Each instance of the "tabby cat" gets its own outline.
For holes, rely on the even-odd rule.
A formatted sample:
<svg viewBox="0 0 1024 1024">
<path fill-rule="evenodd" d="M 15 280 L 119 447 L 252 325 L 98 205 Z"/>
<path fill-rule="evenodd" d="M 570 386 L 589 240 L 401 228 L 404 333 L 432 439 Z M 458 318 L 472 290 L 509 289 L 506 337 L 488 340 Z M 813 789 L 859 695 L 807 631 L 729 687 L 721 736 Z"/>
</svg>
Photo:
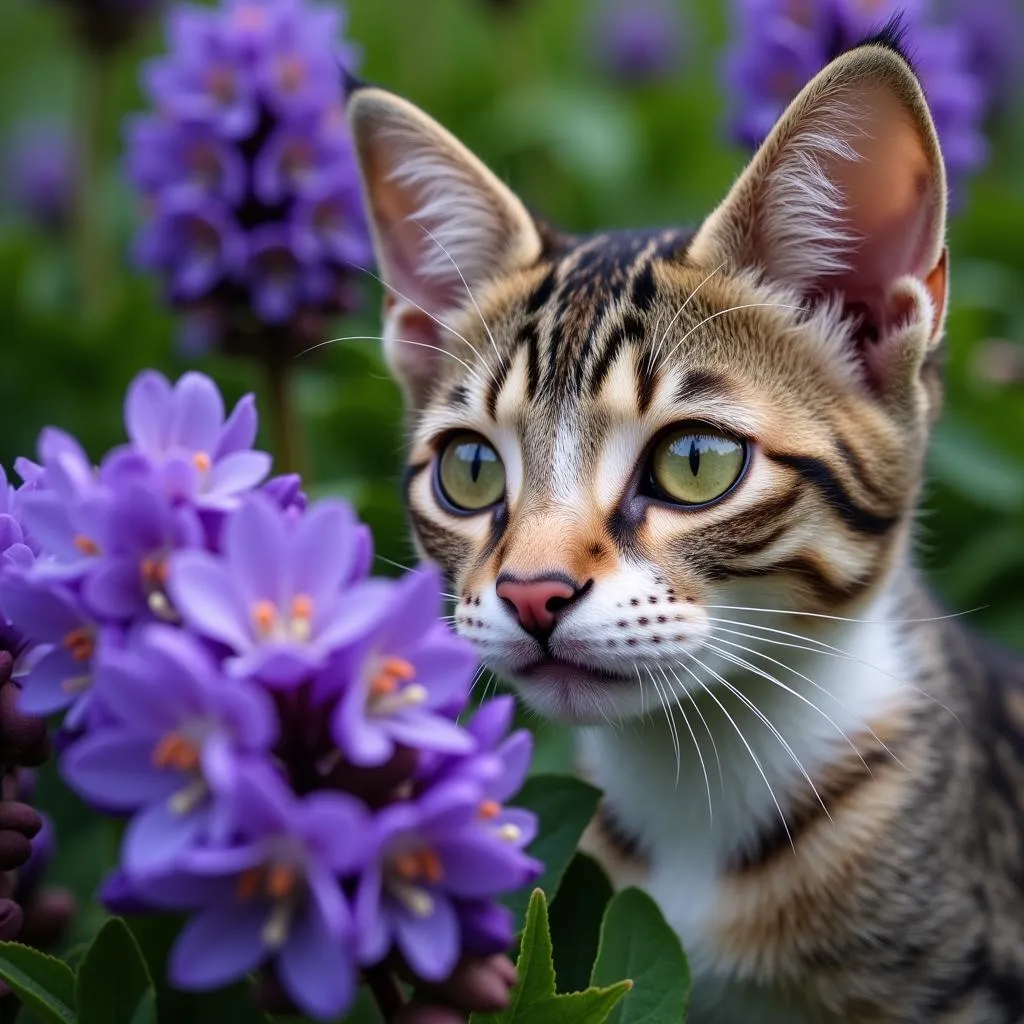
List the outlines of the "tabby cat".
<svg viewBox="0 0 1024 1024">
<path fill-rule="evenodd" d="M 914 517 L 930 429 L 941 404 L 940 366 L 948 271 L 944 240 L 947 191 L 940 148 L 921 86 L 890 30 L 840 56 L 802 90 L 721 204 L 698 229 L 568 235 L 535 218 L 500 180 L 439 125 L 404 99 L 365 84 L 354 88 L 349 111 L 385 292 L 384 347 L 406 400 L 410 441 L 405 493 L 419 547 L 451 580 L 458 632 L 542 715 L 578 726 L 580 769 L 604 791 L 604 802 L 584 841 L 619 886 L 637 884 L 651 893 L 685 945 L 695 978 L 691 1022 L 1016 1023 L 1024 1019 L 1024 672 L 935 608 L 913 565 Z"/>
</svg>

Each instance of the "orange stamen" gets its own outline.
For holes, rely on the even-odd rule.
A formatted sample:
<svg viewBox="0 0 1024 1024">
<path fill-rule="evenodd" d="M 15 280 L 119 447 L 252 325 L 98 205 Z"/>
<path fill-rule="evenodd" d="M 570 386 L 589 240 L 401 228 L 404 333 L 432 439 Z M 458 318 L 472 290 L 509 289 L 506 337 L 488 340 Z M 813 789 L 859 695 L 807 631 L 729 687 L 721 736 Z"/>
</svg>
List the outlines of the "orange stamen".
<svg viewBox="0 0 1024 1024">
<path fill-rule="evenodd" d="M 415 670 L 413 665 L 407 660 L 396 657 L 389 657 L 383 660 L 382 671 L 398 680 L 406 682 L 410 681 L 415 675 Z"/>
<path fill-rule="evenodd" d="M 274 899 L 284 899 L 293 893 L 298 883 L 297 871 L 289 865 L 281 864 L 274 864 L 269 868 L 266 884 L 266 890 L 269 896 Z"/>
<path fill-rule="evenodd" d="M 385 696 L 396 691 L 398 685 L 396 680 L 391 676 L 381 673 L 372 680 L 370 684 L 370 691 L 372 696 L 379 697 Z"/>
<path fill-rule="evenodd" d="M 411 881 L 416 879 L 420 876 L 421 870 L 419 859 L 415 853 L 404 853 L 393 858 L 393 865 L 398 875 L 407 880 Z"/>
<path fill-rule="evenodd" d="M 194 771 L 200 764 L 200 753 L 197 747 L 190 741 L 178 733 L 173 732 L 162 737 L 152 753 L 152 763 L 159 768 L 171 768 L 184 772 Z"/>
<path fill-rule="evenodd" d="M 422 848 L 417 855 L 421 876 L 425 877 L 428 882 L 436 883 L 441 881 L 444 874 L 440 859 L 434 851 L 427 848 Z"/>
<path fill-rule="evenodd" d="M 252 612 L 252 617 L 258 631 L 264 634 L 269 634 L 272 630 L 276 621 L 277 615 L 277 609 L 273 602 L 266 600 L 261 600 L 254 605 Z"/>
<path fill-rule="evenodd" d="M 169 576 L 169 570 L 165 560 L 153 557 L 147 557 L 140 562 L 140 575 L 145 584 L 152 587 L 161 587 L 166 584 Z"/>
<path fill-rule="evenodd" d="M 482 802 L 479 807 L 479 816 L 485 820 L 489 820 L 497 817 L 501 810 L 501 805 L 496 801 L 488 799 Z"/>
<path fill-rule="evenodd" d="M 94 652 L 94 640 L 88 629 L 84 627 L 79 627 L 70 631 L 63 639 L 62 643 L 69 651 L 74 661 L 83 662 L 89 660 Z"/>
<path fill-rule="evenodd" d="M 200 451 L 193 454 L 193 462 L 195 466 L 199 471 L 204 473 L 210 471 L 212 464 L 212 460 L 208 454 Z"/>
<path fill-rule="evenodd" d="M 89 556 L 94 556 L 100 554 L 100 548 L 93 539 L 81 534 L 77 534 L 73 539 L 73 543 L 76 549 L 83 554 Z"/>
<path fill-rule="evenodd" d="M 243 871 L 238 878 L 235 890 L 238 900 L 244 902 L 251 900 L 259 893 L 263 880 L 263 868 L 255 867 Z"/>
<path fill-rule="evenodd" d="M 291 609 L 292 618 L 311 619 L 313 615 L 313 601 L 308 595 L 300 594 L 292 598 Z"/>
</svg>

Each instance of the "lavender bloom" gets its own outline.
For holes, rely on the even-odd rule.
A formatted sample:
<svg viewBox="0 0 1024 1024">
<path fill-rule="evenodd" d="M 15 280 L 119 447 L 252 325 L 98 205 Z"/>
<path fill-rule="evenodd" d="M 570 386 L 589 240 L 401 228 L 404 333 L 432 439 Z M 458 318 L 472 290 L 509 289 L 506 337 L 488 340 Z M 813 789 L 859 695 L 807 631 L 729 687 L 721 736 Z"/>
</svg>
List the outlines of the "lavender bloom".
<svg viewBox="0 0 1024 1024">
<path fill-rule="evenodd" d="M 372 964 L 382 959 L 394 941 L 412 970 L 425 981 L 441 981 L 452 972 L 460 951 L 460 929 L 457 908 L 460 899 L 479 900 L 517 889 L 537 877 L 541 866 L 523 854 L 515 844 L 503 842 L 480 825 L 481 788 L 466 780 L 440 784 L 423 795 L 417 803 L 398 804 L 380 811 L 375 823 L 379 854 L 362 873 L 355 904 L 361 962 Z"/>
<path fill-rule="evenodd" d="M 318 682 L 319 698 L 341 691 L 331 729 L 340 749 L 355 765 L 370 766 L 382 764 L 392 756 L 398 743 L 429 751 L 470 752 L 476 743 L 447 716 L 445 710 L 465 704 L 475 663 L 473 649 L 438 622 L 439 573 L 433 567 L 411 573 L 394 586 L 377 581 L 358 592 L 364 616 L 373 616 L 373 627 L 354 647 L 344 652 Z"/>
<path fill-rule="evenodd" d="M 224 532 L 224 556 L 219 558 L 203 552 L 182 552 L 172 558 L 169 588 L 174 604 L 190 628 L 228 646 L 235 654 L 225 662 L 230 675 L 257 678 L 274 687 L 297 686 L 325 664 L 332 650 L 356 637 L 365 619 L 352 595 L 342 589 L 359 567 L 362 534 L 346 504 L 322 501 L 292 525 L 286 514 L 264 497 L 252 496 L 228 522 Z"/>
<path fill-rule="evenodd" d="M 244 824 L 241 843 L 231 848 L 193 851 L 182 877 L 159 880 L 159 900 L 198 906 L 199 911 L 177 939 L 169 967 L 172 981 L 181 988 L 203 990 L 228 984 L 273 957 L 281 983 L 301 1009 L 320 1018 L 335 1017 L 349 1007 L 356 987 L 351 915 L 338 878 L 355 875 L 367 858 L 368 815 L 356 799 L 339 793 L 316 793 L 299 801 L 272 772 L 250 771 L 235 795 L 237 819 Z"/>
<path fill-rule="evenodd" d="M 314 6 L 307 0 L 224 0 L 217 9 L 183 8 L 173 11 L 168 26 L 171 53 L 149 64 L 144 85 L 158 113 L 132 118 L 127 129 L 127 170 L 153 212 L 136 248 L 140 264 L 163 275 L 172 301 L 190 313 L 206 334 L 219 332 L 225 342 L 239 348 L 254 318 L 291 336 L 316 331 L 325 318 L 349 308 L 353 265 L 368 266 L 373 256 L 361 201 L 357 169 L 343 116 L 343 68 L 352 68 L 355 54 L 339 38 L 344 21 L 338 9 Z"/>
<path fill-rule="evenodd" d="M 814 74 L 840 53 L 881 28 L 898 13 L 904 20 L 908 50 L 921 80 L 933 114 L 953 188 L 985 163 L 988 148 L 980 128 L 986 105 L 986 88 L 970 64 L 970 54 L 962 33 L 934 22 L 929 0 L 886 0 L 871 4 L 858 0 L 822 0 L 810 4 L 793 0 L 733 0 L 737 40 L 724 61 L 725 81 L 733 98 L 732 131 L 738 141 L 752 149 L 762 142 L 788 103 Z"/>
<path fill-rule="evenodd" d="M 69 128 L 65 123 L 37 121 L 21 125 L 7 138 L 5 146 L 5 199 L 12 209 L 24 212 L 32 222 L 51 232 L 62 232 L 69 224 L 72 213 L 77 166 Z"/>
<path fill-rule="evenodd" d="M 276 738 L 278 720 L 268 695 L 257 687 L 222 678 L 212 657 L 190 636 L 167 626 L 146 627 L 136 646 L 106 658 L 98 673 L 95 692 L 113 717 L 110 724 L 93 730 L 70 748 L 61 765 L 69 784 L 88 800 L 117 812 L 139 811 L 126 832 L 122 863 L 129 874 L 144 875 L 168 868 L 186 850 L 202 839 L 224 839 L 230 829 L 225 806 L 252 756 L 266 751 Z"/>
<path fill-rule="evenodd" d="M 669 0 L 604 0 L 593 28 L 593 44 L 599 66 L 611 77 L 627 83 L 645 83 L 668 77 L 680 67 L 683 33 L 678 5 Z"/>
</svg>

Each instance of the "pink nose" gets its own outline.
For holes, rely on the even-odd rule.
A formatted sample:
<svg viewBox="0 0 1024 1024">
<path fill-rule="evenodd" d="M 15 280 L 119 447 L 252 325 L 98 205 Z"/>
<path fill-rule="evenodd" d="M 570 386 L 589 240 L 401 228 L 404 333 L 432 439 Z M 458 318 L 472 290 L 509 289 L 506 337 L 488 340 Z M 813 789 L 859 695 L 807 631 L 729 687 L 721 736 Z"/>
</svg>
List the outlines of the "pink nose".
<svg viewBox="0 0 1024 1024">
<path fill-rule="evenodd" d="M 571 603 L 581 592 L 563 579 L 541 578 L 528 581 L 504 580 L 496 586 L 497 595 L 512 608 L 522 628 L 534 635 L 546 635 L 553 629 L 558 612 Z"/>
</svg>

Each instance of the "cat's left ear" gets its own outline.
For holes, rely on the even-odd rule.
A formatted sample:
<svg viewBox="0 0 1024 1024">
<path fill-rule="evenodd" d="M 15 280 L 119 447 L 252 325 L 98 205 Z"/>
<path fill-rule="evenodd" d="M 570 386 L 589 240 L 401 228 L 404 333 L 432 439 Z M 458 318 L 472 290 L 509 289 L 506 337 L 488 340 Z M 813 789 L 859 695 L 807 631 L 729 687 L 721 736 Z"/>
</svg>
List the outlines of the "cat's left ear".
<svg viewBox="0 0 1024 1024">
<path fill-rule="evenodd" d="M 384 303 L 384 344 L 386 358 L 413 408 L 423 404 L 441 370 L 447 352 L 464 361 L 471 358 L 446 326 L 454 315 L 475 301 L 470 296 L 484 284 L 535 262 L 543 246 L 535 223 L 520 200 L 489 169 L 443 127 L 412 104 L 379 88 L 360 87 L 350 95 L 348 114 L 362 176 L 378 267 L 386 292 Z"/>
<path fill-rule="evenodd" d="M 855 48 L 828 65 L 797 96 L 720 207 L 704 223 L 690 249 L 692 259 L 712 269 L 721 264 L 753 269 L 808 301 L 835 292 L 861 317 L 865 363 L 874 382 L 881 384 L 910 353 L 898 355 L 883 343 L 897 335 L 905 343 L 909 326 L 917 349 L 932 347 L 941 337 L 947 293 L 947 255 L 944 242 L 947 194 L 944 166 L 934 125 L 920 83 L 894 41 L 882 40 Z"/>
</svg>

